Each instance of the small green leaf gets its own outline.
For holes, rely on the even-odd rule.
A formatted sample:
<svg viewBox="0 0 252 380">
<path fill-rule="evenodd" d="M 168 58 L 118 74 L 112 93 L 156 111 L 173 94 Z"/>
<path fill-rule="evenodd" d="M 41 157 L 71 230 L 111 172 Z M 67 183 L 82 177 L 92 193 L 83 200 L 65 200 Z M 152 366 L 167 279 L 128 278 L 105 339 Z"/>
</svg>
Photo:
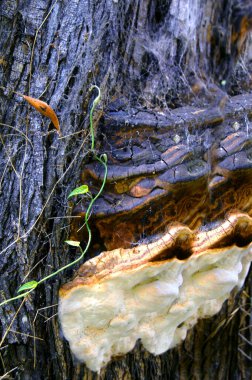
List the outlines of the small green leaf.
<svg viewBox="0 0 252 380">
<path fill-rule="evenodd" d="M 71 246 L 79 247 L 80 246 L 80 242 L 78 241 L 67 240 L 64 242 Z"/>
<path fill-rule="evenodd" d="M 31 281 L 26 283 L 25 283 L 19 288 L 17 292 L 19 293 L 25 291 L 29 290 L 34 289 L 37 287 L 38 283 L 37 281 Z"/>
<path fill-rule="evenodd" d="M 76 195 L 84 194 L 90 191 L 89 190 L 89 189 L 87 185 L 83 185 L 79 187 L 78 187 L 71 192 L 68 197 L 68 199 L 73 196 L 78 196 Z"/>
</svg>

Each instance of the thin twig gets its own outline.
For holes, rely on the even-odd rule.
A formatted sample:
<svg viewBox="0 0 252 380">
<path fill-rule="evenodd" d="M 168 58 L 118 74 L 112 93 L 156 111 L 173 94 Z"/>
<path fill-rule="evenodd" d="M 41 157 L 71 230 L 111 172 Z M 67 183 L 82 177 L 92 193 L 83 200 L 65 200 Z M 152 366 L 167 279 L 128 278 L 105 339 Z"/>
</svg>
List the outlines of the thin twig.
<svg viewBox="0 0 252 380">
<path fill-rule="evenodd" d="M 10 329 L 9 332 L 11 332 L 15 334 L 19 334 L 24 336 L 32 338 L 38 340 L 43 341 L 45 340 L 39 337 L 36 337 L 36 336 L 24 333 L 23 333 L 13 330 Z"/>
<path fill-rule="evenodd" d="M 14 371 L 14 370 L 18 369 L 18 366 L 13 368 L 12 369 L 0 377 L 0 380 L 5 379 L 7 375 L 8 375 Z"/>
<path fill-rule="evenodd" d="M 252 357 L 248 355 L 239 347 L 238 346 L 238 351 L 249 360 L 252 361 Z"/>
<path fill-rule="evenodd" d="M 22 301 L 12 320 L 6 330 L 5 333 L 4 333 L 0 343 L 0 347 L 2 347 L 2 345 L 8 333 L 12 326 L 12 325 L 14 322 L 17 316 L 20 311 L 21 308 L 26 300 L 26 296 Z"/>
<path fill-rule="evenodd" d="M 1 133 L 0 136 L 0 140 L 3 146 L 5 151 L 8 158 L 8 161 L 10 161 L 11 166 L 17 177 L 18 178 L 20 178 L 20 176 L 15 167 L 10 156 L 8 151 L 5 146 L 5 144 L 3 140 Z"/>
<path fill-rule="evenodd" d="M 18 225 L 18 232 L 17 230 L 18 241 L 20 238 L 21 223 L 22 209 L 22 202 L 23 186 L 22 182 L 25 165 L 27 150 L 27 143 L 26 141 L 24 155 L 21 167 L 19 185 L 19 204 Z M 36 31 L 32 47 L 30 62 L 30 68 L 28 84 L 28 96 L 30 95 L 30 91 L 32 75 L 32 70 L 34 55 L 35 47 L 38 34 L 41 29 L 51 13 L 58 0 L 56 0 L 49 11 L 44 19 Z M 27 115 L 26 130 L 26 135 L 28 135 L 28 131 L 29 121 L 28 122 L 29 111 Z"/>
<path fill-rule="evenodd" d="M 36 267 L 48 256 L 46 254 L 42 259 L 37 262 L 28 272 L 24 277 L 23 281 L 24 283 L 24 281 Z"/>
<path fill-rule="evenodd" d="M 2 123 L 0 123 L 0 125 L 14 130 L 23 136 L 31 145 L 33 148 L 33 145 L 31 141 L 27 136 L 27 135 L 17 128 L 12 126 L 8 124 Z"/>
<path fill-rule="evenodd" d="M 33 44 L 32 47 L 30 63 L 29 81 L 28 84 L 28 95 L 30 95 L 31 80 L 32 76 L 32 68 L 34 56 L 35 46 L 38 34 L 46 21 L 51 13 L 55 6 L 58 1 L 59 0 L 56 0 L 49 11 L 36 31 Z"/>
<path fill-rule="evenodd" d="M 61 181 L 65 176 L 66 174 L 70 169 L 76 160 L 79 155 L 80 152 L 84 146 L 86 142 L 86 140 L 83 140 L 73 160 L 69 165 L 68 167 L 58 180 L 57 180 L 50 193 L 43 207 L 42 208 L 41 212 L 36 219 L 33 224 L 23 235 L 16 239 L 1 251 L 0 254 L 1 255 L 14 245 L 19 241 L 27 237 L 37 224 L 40 219 L 52 196 L 55 190 L 55 189 Z"/>
<path fill-rule="evenodd" d="M 58 312 L 52 315 L 52 316 L 47 318 L 44 322 L 45 323 L 46 323 L 52 319 L 59 314 L 58 313 Z"/>
<path fill-rule="evenodd" d="M 33 330 L 34 338 L 36 334 L 35 329 L 36 329 L 35 326 L 36 320 L 38 315 L 39 315 L 43 316 L 44 317 L 42 314 L 40 314 L 40 311 L 45 310 L 46 310 L 55 306 L 58 306 L 58 304 L 53 304 L 55 305 L 52 305 L 41 308 L 37 310 L 34 318 L 32 323 L 33 327 Z M 33 364 L 34 364 L 34 368 L 36 368 L 36 340 L 34 339 L 33 351 L 34 355 L 34 359 Z"/>
<path fill-rule="evenodd" d="M 59 137 L 58 140 L 61 140 L 75 135 L 85 132 L 85 130 L 81 130 L 64 136 Z"/>
<path fill-rule="evenodd" d="M 58 217 L 49 217 L 48 220 L 54 219 L 52 220 L 57 219 L 70 219 L 77 218 L 81 218 L 81 216 L 62 216 Z"/>
</svg>

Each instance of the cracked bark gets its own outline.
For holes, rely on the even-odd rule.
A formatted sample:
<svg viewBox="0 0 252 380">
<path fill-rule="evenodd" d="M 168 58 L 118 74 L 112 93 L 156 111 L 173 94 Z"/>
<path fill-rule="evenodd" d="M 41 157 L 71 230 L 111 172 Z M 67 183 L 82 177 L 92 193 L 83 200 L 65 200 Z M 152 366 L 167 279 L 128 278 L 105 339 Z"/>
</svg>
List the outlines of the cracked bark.
<svg viewBox="0 0 252 380">
<path fill-rule="evenodd" d="M 173 128 L 175 141 L 180 140 L 185 125 L 205 125 L 205 143 L 198 149 L 207 150 L 208 132 L 213 124 L 220 125 L 224 117 L 240 121 L 245 132 L 244 115 L 251 119 L 251 107 L 244 111 L 244 104 L 235 110 L 229 108 L 226 95 L 234 96 L 248 91 L 251 85 L 251 38 L 250 34 L 252 14 L 250 1 L 196 1 L 184 0 L 162 1 L 98 1 L 76 0 L 63 2 L 43 1 L 13 1 L 3 0 L 1 4 L 1 53 L 0 57 L 1 85 L 8 89 L 1 90 L 1 122 L 17 129 L 1 125 L 1 224 L 0 228 L 1 250 L 1 299 L 11 297 L 29 272 L 29 279 L 39 279 L 73 259 L 76 253 L 65 247 L 63 242 L 68 236 L 72 204 L 67 203 L 67 195 L 76 185 L 88 159 L 88 112 L 90 108 L 90 95 L 88 89 L 92 83 L 98 84 L 102 91 L 102 104 L 95 118 L 100 121 L 97 137 L 98 148 L 111 154 L 111 169 L 117 160 L 120 168 L 115 172 L 117 183 L 119 172 L 126 180 L 121 183 L 121 194 L 130 180 L 130 171 L 141 170 L 137 175 L 141 176 L 148 165 L 154 165 L 157 173 L 157 157 L 152 149 L 163 143 L 151 141 L 151 134 L 161 136 L 162 116 L 157 116 L 160 111 L 166 115 L 164 129 Z M 147 353 L 139 343 L 133 352 L 112 362 L 100 375 L 100 379 L 204 379 L 249 379 L 251 362 L 247 356 L 251 356 L 251 333 L 250 308 L 251 282 L 248 278 L 245 288 L 238 296 L 233 295 L 216 317 L 199 322 L 181 346 L 155 358 Z M 13 378 L 52 379 L 94 379 L 99 378 L 72 358 L 67 344 L 62 337 L 56 315 L 59 286 L 73 275 L 72 268 L 41 286 L 23 305 L 2 345 L 1 356 L 2 374 L 14 370 L 10 374 Z M 59 118 L 64 139 L 59 139 L 45 118 L 28 108 L 22 99 L 12 93 L 11 89 L 46 101 L 55 109 Z M 117 132 L 119 138 L 128 142 L 116 150 L 111 139 L 114 124 L 126 121 L 138 131 L 144 122 L 148 144 L 144 148 L 130 143 L 130 133 L 126 126 L 124 134 Z M 5 306 L 0 312 L 3 334 L 11 322 L 20 302 Z M 102 239 L 94 218 L 93 226 L 98 245 L 92 247 L 89 257 L 108 243 Z M 197 113 L 188 121 L 189 113 L 184 106 L 191 106 L 197 111 L 206 109 L 205 113 Z M 44 340 L 36 340 L 36 357 L 34 369 L 34 340 L 25 334 L 34 335 Z M 128 237 L 130 242 L 135 242 L 144 237 L 140 232 Z M 129 219 L 124 220 L 114 215 L 116 223 L 129 226 Z M 20 214 L 20 173 L 22 177 L 21 195 L 22 207 Z M 112 202 L 121 202 L 112 191 Z M 129 215 L 134 218 L 134 207 L 131 203 Z M 151 236 L 155 227 L 160 227 L 156 220 L 156 225 L 146 233 Z M 27 132 L 28 142 L 19 131 Z M 27 236 L 13 243 L 20 236 L 28 232 Z M 34 53 L 31 67 L 32 48 L 35 40 Z M 140 189 L 150 187 L 146 181 Z M 129 160 L 129 168 L 123 162 Z M 167 166 L 162 160 L 159 165 Z M 49 17 L 42 23 L 49 11 Z"/>
</svg>

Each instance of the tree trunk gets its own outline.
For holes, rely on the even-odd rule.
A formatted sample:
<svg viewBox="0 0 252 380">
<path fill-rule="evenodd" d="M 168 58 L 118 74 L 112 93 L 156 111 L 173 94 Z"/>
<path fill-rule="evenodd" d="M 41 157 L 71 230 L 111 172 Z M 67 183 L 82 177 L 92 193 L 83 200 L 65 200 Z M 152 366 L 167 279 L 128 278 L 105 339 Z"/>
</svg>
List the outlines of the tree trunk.
<svg viewBox="0 0 252 380">
<path fill-rule="evenodd" d="M 128 184 L 131 180 L 130 168 L 137 168 L 133 178 L 145 178 L 147 164 L 155 164 L 158 152 L 153 151 L 153 139 L 159 140 L 160 154 L 166 149 L 161 144 L 168 125 L 176 144 L 182 141 L 193 153 L 196 145 L 189 142 L 197 128 L 205 128 L 199 151 L 202 156 L 212 148 L 211 130 L 213 126 L 223 134 L 231 134 L 229 125 L 247 134 L 245 148 L 241 148 L 247 155 L 246 167 L 239 168 L 239 182 L 241 173 L 248 183 L 247 205 L 241 210 L 251 214 L 251 159 L 250 155 L 252 106 L 251 95 L 247 94 L 251 86 L 252 40 L 250 34 L 252 27 L 252 9 L 250 1 L 228 0 L 215 1 L 211 0 L 124 0 L 21 1 L 2 0 L 1 9 L 0 63 L 1 71 L 1 178 L 1 224 L 0 228 L 1 250 L 1 300 L 11 298 L 23 282 L 41 279 L 76 258 L 76 250 L 65 245 L 64 241 L 71 236 L 86 242 L 85 232 L 77 233 L 78 219 L 86 210 L 86 204 L 67 201 L 68 194 L 85 179 L 93 181 L 94 191 L 99 180 L 99 166 L 94 167 L 90 153 L 89 112 L 94 93 L 88 91 L 93 83 L 101 88 L 102 100 L 95 114 L 96 147 L 101 153 L 106 152 L 109 158 L 108 165 L 115 178 L 107 186 L 90 219 L 93 233 L 92 245 L 86 256 L 87 259 L 101 252 L 119 247 L 126 248 L 165 230 L 165 225 L 170 222 L 184 222 L 171 212 L 168 220 L 160 221 L 160 209 L 164 206 L 161 194 L 157 194 L 150 213 L 148 193 L 128 200 Z M 62 335 L 57 315 L 58 293 L 60 286 L 72 278 L 76 265 L 47 281 L 25 299 L 9 303 L 0 310 L 2 329 L 1 354 L 2 378 L 35 379 L 249 379 L 251 375 L 252 350 L 251 311 L 251 281 L 249 275 L 244 287 L 237 296 L 234 292 L 216 317 L 199 321 L 179 346 L 159 356 L 150 355 L 138 342 L 133 351 L 120 358 L 116 358 L 98 375 L 76 361 Z M 49 120 L 30 108 L 21 96 L 12 91 L 38 98 L 50 104 L 56 112 L 60 121 L 62 137 L 57 134 Z M 214 223 L 217 219 L 215 213 L 204 217 L 206 223 Z M 191 106 L 196 116 L 190 118 L 186 106 Z M 144 145 L 138 132 L 144 125 Z M 228 208 L 218 214 L 218 219 L 223 219 Z M 106 210 L 108 200 L 117 207 Z M 114 184 L 119 181 L 121 188 L 115 191 Z M 228 188 L 238 193 L 238 185 Z M 180 201 L 182 195 L 178 192 L 176 200 Z M 245 93 L 246 100 L 237 96 Z M 191 228 L 199 227 L 191 221 Z M 110 214 L 106 222 L 105 214 Z"/>
</svg>

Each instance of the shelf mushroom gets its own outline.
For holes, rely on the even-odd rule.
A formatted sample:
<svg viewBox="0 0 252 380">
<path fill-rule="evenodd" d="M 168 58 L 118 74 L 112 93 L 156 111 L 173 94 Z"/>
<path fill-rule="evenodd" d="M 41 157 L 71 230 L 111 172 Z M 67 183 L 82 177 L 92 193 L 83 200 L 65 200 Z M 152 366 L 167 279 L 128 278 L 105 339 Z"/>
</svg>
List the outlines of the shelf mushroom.
<svg viewBox="0 0 252 380">
<path fill-rule="evenodd" d="M 130 109 L 107 112 L 99 128 L 103 139 L 102 149 L 108 156 L 108 173 L 106 187 L 92 209 L 92 225 L 95 236 L 96 249 L 101 252 L 106 246 L 106 251 L 82 265 L 73 280 L 60 289 L 59 315 L 64 335 L 69 342 L 72 352 L 92 370 L 99 371 L 113 357 L 130 352 L 139 338 L 147 350 L 154 354 L 161 354 L 184 339 L 188 330 L 201 318 L 211 316 L 218 312 L 232 290 L 243 286 L 252 258 L 252 149 L 252 94 L 232 96 L 221 112 L 217 109 L 199 109 L 192 106 L 181 107 L 166 114 L 147 110 Z M 103 177 L 103 169 L 99 164 L 91 162 L 85 166 L 82 176 L 82 182 L 87 183 L 92 192 L 97 192 Z M 86 241 L 85 230 L 80 230 L 87 208 L 84 198 L 74 209 L 74 214 L 80 216 L 72 222 L 72 240 Z"/>
<path fill-rule="evenodd" d="M 252 219 L 247 213 L 233 212 L 223 222 L 211 229 L 194 231 L 178 223 L 167 228 L 166 233 L 150 243 L 127 249 L 118 249 L 104 252 L 83 264 L 78 271 L 75 278 L 60 289 L 59 317 L 64 335 L 69 342 L 72 351 L 76 357 L 94 371 L 98 371 L 109 362 L 112 357 L 126 353 L 133 349 L 136 342 L 140 338 L 144 347 L 153 354 L 160 354 L 173 347 L 184 339 L 188 330 L 196 323 L 198 319 L 211 316 L 218 312 L 232 290 L 242 286 L 246 277 L 252 257 L 252 250 L 250 242 L 252 238 Z"/>
</svg>

